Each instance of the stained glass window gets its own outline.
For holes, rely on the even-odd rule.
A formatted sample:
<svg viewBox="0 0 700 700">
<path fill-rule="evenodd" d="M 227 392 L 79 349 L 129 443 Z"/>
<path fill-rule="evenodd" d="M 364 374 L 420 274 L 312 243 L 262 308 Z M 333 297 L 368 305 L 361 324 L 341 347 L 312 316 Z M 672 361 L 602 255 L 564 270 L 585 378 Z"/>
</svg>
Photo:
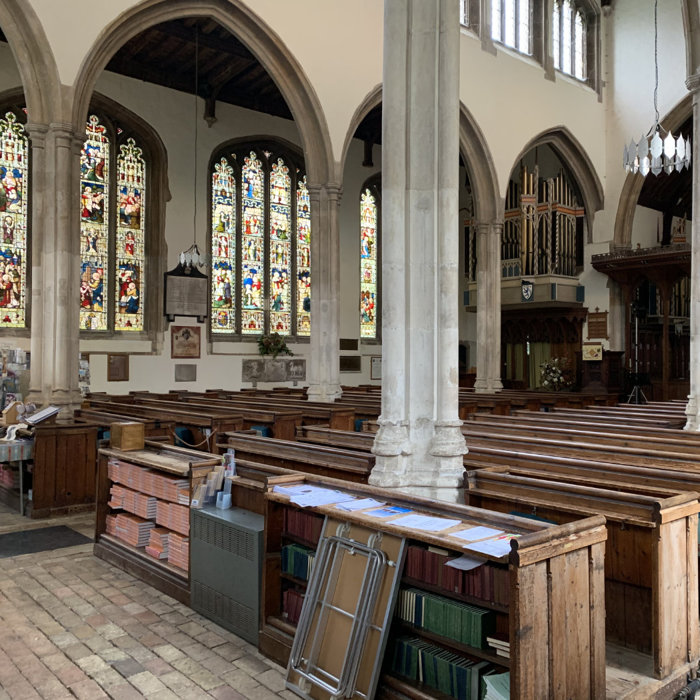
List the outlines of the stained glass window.
<svg viewBox="0 0 700 700">
<path fill-rule="evenodd" d="M 235 234 L 236 230 L 236 185 L 233 169 L 226 158 L 222 158 L 215 164 L 212 176 L 212 282 L 211 317 L 212 329 L 222 332 L 230 332 L 235 330 L 235 313 L 233 305 L 233 291 L 235 282 L 236 264 Z"/>
<path fill-rule="evenodd" d="M 239 333 L 245 336 L 255 336 L 268 332 L 277 332 L 283 335 L 309 336 L 310 332 L 310 208 L 306 179 L 289 155 L 275 152 L 272 143 L 269 148 L 240 146 L 235 149 L 223 148 L 213 163 L 211 186 L 211 243 L 212 265 L 211 302 L 211 329 L 214 334 Z M 235 218 L 240 199 L 240 221 Z M 240 270 L 236 263 L 238 250 L 240 257 Z"/>
<path fill-rule="evenodd" d="M 376 198 L 369 188 L 365 188 L 361 195 L 360 207 L 360 338 L 377 338 L 377 281 L 378 208 Z"/>
<path fill-rule="evenodd" d="M 0 327 L 26 328 L 26 277 L 27 235 L 28 140 L 23 127 L 17 120 L 15 114 L 8 112 L 0 122 L 0 216 L 2 229 L 0 245 Z"/>
<path fill-rule="evenodd" d="M 298 280 L 297 287 L 297 334 L 303 336 L 310 335 L 311 274 L 310 259 L 311 251 L 310 199 L 305 175 L 297 186 L 297 276 Z"/>
<path fill-rule="evenodd" d="M 145 199 L 146 169 L 141 149 L 136 146 L 133 138 L 128 138 L 126 145 L 121 145 L 117 165 L 117 172 L 119 207 L 117 225 L 115 297 L 115 330 L 132 331 L 140 331 L 144 329 L 144 295 L 143 274 L 145 259 L 145 218 L 142 204 Z"/>
<path fill-rule="evenodd" d="M 123 132 L 119 129 L 112 135 L 106 124 L 95 115 L 90 115 L 86 127 L 86 138 L 81 153 L 80 180 L 81 261 L 80 302 L 80 329 L 85 330 L 134 332 L 145 330 L 144 312 L 147 172 L 142 150 L 130 136 L 119 146 L 116 159 L 116 167 L 113 173 L 112 152 L 116 150 L 116 139 Z"/>
</svg>

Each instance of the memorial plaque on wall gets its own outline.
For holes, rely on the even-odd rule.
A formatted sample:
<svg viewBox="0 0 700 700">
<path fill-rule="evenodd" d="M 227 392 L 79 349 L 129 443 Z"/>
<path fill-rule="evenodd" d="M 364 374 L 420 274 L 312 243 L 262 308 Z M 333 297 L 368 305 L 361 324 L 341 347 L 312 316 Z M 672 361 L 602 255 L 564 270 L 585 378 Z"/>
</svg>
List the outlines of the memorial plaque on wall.
<svg viewBox="0 0 700 700">
<path fill-rule="evenodd" d="M 588 325 L 588 339 L 607 339 L 608 337 L 607 324 L 608 312 L 589 312 L 587 317 Z"/>
<path fill-rule="evenodd" d="M 175 268 L 164 275 L 164 314 L 168 321 L 174 321 L 175 316 L 195 316 L 199 322 L 204 322 L 208 314 L 209 278 L 195 268 L 188 269 L 179 264 Z"/>
</svg>

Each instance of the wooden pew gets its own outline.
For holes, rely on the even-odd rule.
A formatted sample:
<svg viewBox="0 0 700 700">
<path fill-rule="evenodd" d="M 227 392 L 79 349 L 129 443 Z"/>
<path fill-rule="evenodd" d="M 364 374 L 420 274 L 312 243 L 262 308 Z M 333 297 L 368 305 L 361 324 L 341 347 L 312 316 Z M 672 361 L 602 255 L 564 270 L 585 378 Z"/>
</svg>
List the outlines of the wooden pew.
<svg viewBox="0 0 700 700">
<path fill-rule="evenodd" d="M 193 433 L 196 446 L 206 450 L 215 442 L 216 436 L 231 430 L 243 429 L 243 420 L 240 414 L 227 411 L 195 411 L 184 408 L 159 408 L 112 400 L 107 402 L 97 401 L 89 399 L 87 407 L 106 411 L 128 417 L 141 417 L 159 420 L 173 420 L 177 426 L 190 429 Z"/>
<path fill-rule="evenodd" d="M 597 514 L 605 515 L 608 529 L 605 563 L 606 589 L 606 630 L 608 639 L 652 654 L 655 678 L 664 678 L 681 664 L 700 659 L 700 628 L 698 624 L 697 524 L 700 505 L 697 492 L 679 492 L 633 486 L 624 491 L 582 485 L 530 475 L 526 476 L 501 468 L 468 472 L 465 481 L 465 501 L 467 505 L 519 515 L 531 513 L 560 524 Z"/>
<path fill-rule="evenodd" d="M 301 426 L 297 432 L 297 439 L 301 442 L 307 442 L 368 452 L 370 451 L 374 442 L 374 434 L 363 432 L 335 430 L 321 425 Z"/>
<path fill-rule="evenodd" d="M 206 398 L 189 394 L 179 394 L 177 398 L 168 400 L 139 396 L 135 399 L 139 405 L 155 406 L 167 409 L 174 404 L 179 408 L 184 408 L 183 404 L 191 405 L 193 410 L 200 410 L 207 411 L 211 409 L 240 413 L 243 420 L 244 428 L 251 428 L 255 426 L 262 426 L 269 429 L 271 436 L 279 439 L 294 440 L 296 435 L 296 428 L 302 424 L 302 412 L 295 410 L 275 410 L 263 408 L 258 402 L 236 402 L 225 400 Z"/>
<path fill-rule="evenodd" d="M 144 433 L 146 438 L 164 440 L 169 443 L 173 442 L 174 435 L 175 421 L 171 420 L 159 420 L 140 417 L 134 417 L 130 420 L 144 424 Z M 82 408 L 74 411 L 75 417 L 89 420 L 93 422 L 103 429 L 109 429 L 110 425 L 115 422 L 122 422 L 125 420 L 124 415 L 103 411 L 87 409 Z"/>
<path fill-rule="evenodd" d="M 228 448 L 235 448 L 236 460 L 241 459 L 267 464 L 307 473 L 338 478 L 361 483 L 367 482 L 375 461 L 374 455 L 363 452 L 305 443 L 286 441 L 231 432 L 226 434 L 226 441 L 220 441 L 216 447 L 221 453 Z"/>
</svg>

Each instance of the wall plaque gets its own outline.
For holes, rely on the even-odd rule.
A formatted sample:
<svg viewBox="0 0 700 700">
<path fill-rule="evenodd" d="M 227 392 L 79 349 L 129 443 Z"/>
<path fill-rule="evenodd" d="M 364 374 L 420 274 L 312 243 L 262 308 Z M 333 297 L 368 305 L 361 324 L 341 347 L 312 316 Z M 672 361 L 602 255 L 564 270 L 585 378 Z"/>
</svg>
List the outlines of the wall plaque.
<svg viewBox="0 0 700 700">
<path fill-rule="evenodd" d="M 179 263 L 176 268 L 164 274 L 164 314 L 169 322 L 173 322 L 176 316 L 195 316 L 199 322 L 203 323 L 206 319 L 208 314 L 209 278 L 195 268 L 186 268 Z"/>
<path fill-rule="evenodd" d="M 283 382 L 288 381 L 297 382 L 306 380 L 306 360 L 297 358 L 276 358 L 242 359 L 242 382 Z"/>
<path fill-rule="evenodd" d="M 608 312 L 598 312 L 597 307 L 595 312 L 589 312 L 587 317 L 588 325 L 588 339 L 608 339 L 607 322 L 608 316 Z"/>
</svg>

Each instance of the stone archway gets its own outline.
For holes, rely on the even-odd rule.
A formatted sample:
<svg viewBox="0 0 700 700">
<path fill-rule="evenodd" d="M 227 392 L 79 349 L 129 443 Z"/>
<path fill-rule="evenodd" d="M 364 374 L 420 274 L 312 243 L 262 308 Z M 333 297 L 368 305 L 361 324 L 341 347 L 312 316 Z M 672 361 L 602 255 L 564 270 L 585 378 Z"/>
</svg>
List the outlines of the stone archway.
<svg viewBox="0 0 700 700">
<path fill-rule="evenodd" d="M 23 88 L 30 122 L 43 124 L 62 119 L 62 106 L 60 78 L 53 54 L 41 24 L 30 4 L 21 0 L 0 0 L 0 24 L 17 63 Z"/>
<path fill-rule="evenodd" d="M 90 98 L 97 78 L 115 52 L 128 40 L 150 26 L 175 19 L 206 16 L 214 20 L 233 34 L 253 53 L 278 86 L 292 113 L 301 137 L 310 183 L 326 183 L 333 179 L 334 170 L 332 148 L 324 114 L 312 87 L 301 66 L 272 30 L 240 0 L 154 0 L 149 3 L 135 7 L 125 12 L 104 29 L 99 39 L 84 59 L 75 82 L 72 121 L 76 128 L 84 122 Z"/>
</svg>

